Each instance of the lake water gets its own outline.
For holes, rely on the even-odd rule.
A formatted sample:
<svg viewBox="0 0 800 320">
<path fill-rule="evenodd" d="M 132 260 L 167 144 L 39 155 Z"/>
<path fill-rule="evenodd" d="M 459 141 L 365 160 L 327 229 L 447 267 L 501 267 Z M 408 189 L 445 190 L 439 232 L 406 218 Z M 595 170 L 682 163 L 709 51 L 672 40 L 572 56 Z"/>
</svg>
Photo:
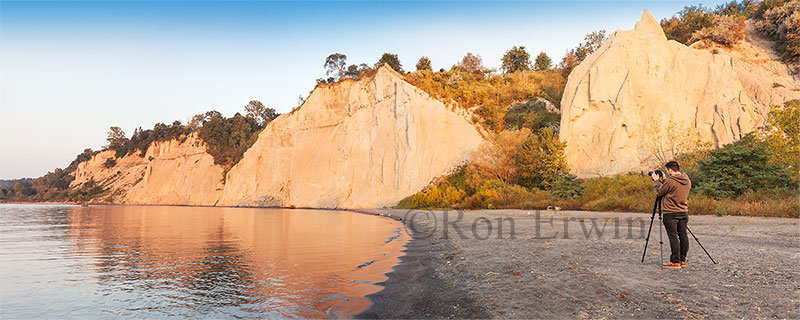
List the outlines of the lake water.
<svg viewBox="0 0 800 320">
<path fill-rule="evenodd" d="M 399 221 L 352 212 L 325 210 L 144 206 L 102 206 L 24 205 L 0 204 L 0 319 L 37 318 L 212 318 L 347 317 L 365 309 L 370 304 L 363 296 L 383 289 L 375 284 L 386 279 L 385 274 L 398 263 L 409 237 Z"/>
</svg>

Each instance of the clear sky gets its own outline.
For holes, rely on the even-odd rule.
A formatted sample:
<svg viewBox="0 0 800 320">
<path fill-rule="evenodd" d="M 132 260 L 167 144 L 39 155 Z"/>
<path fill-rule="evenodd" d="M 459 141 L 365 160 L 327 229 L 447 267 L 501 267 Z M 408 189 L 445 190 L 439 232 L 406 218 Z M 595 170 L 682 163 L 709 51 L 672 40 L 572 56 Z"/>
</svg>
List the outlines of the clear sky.
<svg viewBox="0 0 800 320">
<path fill-rule="evenodd" d="M 135 127 L 150 128 L 157 122 L 185 121 L 191 116 L 214 108 L 228 117 L 241 110 L 250 99 L 256 99 L 284 114 L 298 104 L 298 96 L 306 97 L 318 78 L 326 76 L 322 65 L 326 56 L 335 52 L 346 53 L 349 63 L 375 63 L 384 51 L 398 54 L 404 68 L 412 71 L 419 56 L 429 56 L 435 69 L 450 67 L 469 51 L 482 56 L 485 66 L 499 68 L 502 54 L 516 44 L 525 46 L 533 56 L 544 50 L 555 62 L 593 30 L 632 29 L 645 8 L 659 20 L 697 2 L 677 1 L 523 1 L 503 2 L 351 1 L 313 2 L 241 1 L 231 2 L 209 1 L 0 1 L 0 178 L 38 177 L 57 167 L 65 167 L 85 148 L 99 149 L 104 143 L 109 126 L 120 126 L 129 136 Z M 704 1 L 711 8 L 724 1 Z"/>
</svg>

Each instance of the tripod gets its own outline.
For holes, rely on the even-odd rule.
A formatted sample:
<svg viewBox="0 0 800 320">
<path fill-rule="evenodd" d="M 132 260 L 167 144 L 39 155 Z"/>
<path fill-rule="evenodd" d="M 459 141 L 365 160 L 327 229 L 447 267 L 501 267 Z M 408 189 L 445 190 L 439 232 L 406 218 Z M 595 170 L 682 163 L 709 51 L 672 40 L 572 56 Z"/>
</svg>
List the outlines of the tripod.
<svg viewBox="0 0 800 320">
<path fill-rule="evenodd" d="M 661 203 L 661 197 L 657 195 L 655 202 L 651 218 L 650 226 L 647 234 L 645 247 L 643 253 L 641 261 L 643 264 L 646 253 L 648 245 L 656 210 L 658 210 L 660 223 L 663 224 L 662 218 Z M 717 263 L 705 248 L 688 226 L 687 225 L 687 230 L 692 236 L 703 250 L 709 258 L 714 264 L 718 264 Z M 663 264 L 663 241 L 661 228 L 659 228 L 660 257 L 661 264 Z"/>
<path fill-rule="evenodd" d="M 650 225 L 647 234 L 645 247 L 643 253 L 641 261 L 643 264 L 646 253 L 648 246 L 654 220 L 657 209 L 658 211 L 660 224 L 662 224 L 662 214 L 660 206 L 661 201 L 661 197 L 657 195 L 654 205 L 651 217 Z M 663 241 L 661 228 L 659 226 L 659 232 L 660 254 L 660 261 L 663 265 Z"/>
</svg>

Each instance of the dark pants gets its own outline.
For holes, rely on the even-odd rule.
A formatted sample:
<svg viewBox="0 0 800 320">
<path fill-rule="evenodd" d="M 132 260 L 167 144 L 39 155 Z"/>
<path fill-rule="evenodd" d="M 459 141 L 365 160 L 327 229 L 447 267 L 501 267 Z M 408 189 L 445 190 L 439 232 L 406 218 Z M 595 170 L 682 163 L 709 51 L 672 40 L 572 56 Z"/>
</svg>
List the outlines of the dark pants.
<svg viewBox="0 0 800 320">
<path fill-rule="evenodd" d="M 663 216 L 663 223 L 668 236 L 671 250 L 670 262 L 674 263 L 685 262 L 689 247 L 689 242 L 687 234 L 688 213 L 665 213 Z"/>
</svg>

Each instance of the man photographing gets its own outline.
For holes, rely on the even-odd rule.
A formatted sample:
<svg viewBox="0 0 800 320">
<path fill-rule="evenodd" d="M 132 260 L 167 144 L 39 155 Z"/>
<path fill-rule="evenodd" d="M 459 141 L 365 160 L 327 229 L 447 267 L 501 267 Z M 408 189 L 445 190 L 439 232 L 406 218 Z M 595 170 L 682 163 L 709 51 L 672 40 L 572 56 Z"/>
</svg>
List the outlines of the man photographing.
<svg viewBox="0 0 800 320">
<path fill-rule="evenodd" d="M 659 197 L 661 197 L 661 210 L 663 214 L 663 223 L 668 235 L 671 251 L 670 262 L 663 265 L 663 267 L 674 268 L 680 268 L 684 266 L 689 247 L 689 242 L 687 234 L 688 212 L 687 198 L 691 187 L 691 181 L 685 173 L 681 173 L 679 164 L 675 161 L 669 161 L 665 166 L 669 177 L 662 183 L 659 175 L 655 173 L 651 173 L 651 177 L 654 181 L 654 186 Z"/>
</svg>

